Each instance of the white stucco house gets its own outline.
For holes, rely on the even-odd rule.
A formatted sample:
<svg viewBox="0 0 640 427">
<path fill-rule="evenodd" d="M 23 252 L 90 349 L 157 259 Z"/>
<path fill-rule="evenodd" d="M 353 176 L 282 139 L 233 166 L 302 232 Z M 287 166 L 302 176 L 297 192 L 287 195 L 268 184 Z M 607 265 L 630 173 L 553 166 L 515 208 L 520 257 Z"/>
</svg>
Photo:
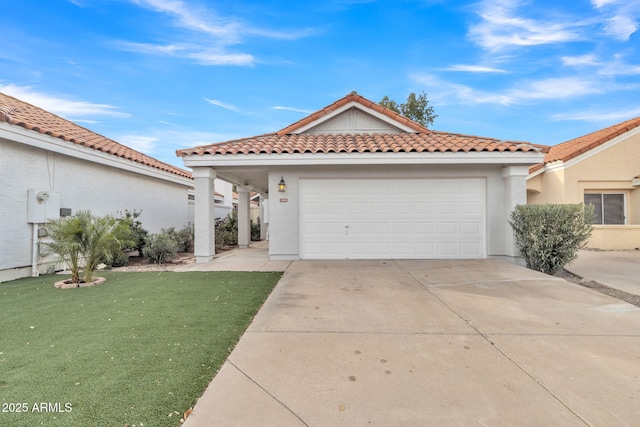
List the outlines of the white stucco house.
<svg viewBox="0 0 640 427">
<path fill-rule="evenodd" d="M 43 272 L 52 266 L 39 257 L 39 243 L 44 237 L 40 226 L 49 219 L 70 215 L 80 210 L 89 210 L 96 215 L 117 214 L 126 210 L 142 212 L 140 217 L 143 227 L 153 233 L 169 227 L 181 228 L 194 219 L 193 180 L 190 172 L 159 161 L 44 110 L 0 92 L 0 282 Z M 233 206 L 231 184 L 217 181 L 219 191 L 217 196 L 220 216 L 224 216 Z"/>
<path fill-rule="evenodd" d="M 177 151 L 195 178 L 196 257 L 198 262 L 208 262 L 214 256 L 213 198 L 216 177 L 238 185 L 239 246 L 248 246 L 249 196 L 252 190 L 259 192 L 267 209 L 263 219 L 268 226 L 270 258 L 276 260 L 315 259 L 400 259 L 517 257 L 512 231 L 506 220 L 516 205 L 526 203 L 526 181 L 529 166 L 541 162 L 544 156 L 537 147 L 525 142 L 509 141 L 429 130 L 353 92 L 334 103 L 277 132 Z"/>
</svg>

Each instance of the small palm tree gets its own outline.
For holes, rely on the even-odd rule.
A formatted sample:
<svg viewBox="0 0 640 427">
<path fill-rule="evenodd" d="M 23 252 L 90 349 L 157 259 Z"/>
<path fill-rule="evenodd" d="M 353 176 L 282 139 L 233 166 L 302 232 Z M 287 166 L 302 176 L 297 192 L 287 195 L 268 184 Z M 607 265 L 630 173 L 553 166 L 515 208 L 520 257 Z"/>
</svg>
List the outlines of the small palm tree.
<svg viewBox="0 0 640 427">
<path fill-rule="evenodd" d="M 80 283 L 80 264 L 84 262 L 84 282 L 91 282 L 94 278 L 94 271 L 101 259 L 122 249 L 133 244 L 134 240 L 129 227 L 110 216 L 97 217 L 92 215 L 89 211 L 80 211 L 73 216 L 50 221 L 46 226 L 50 238 L 49 242 L 44 243 L 45 248 L 50 252 L 57 254 L 69 266 L 72 276 L 70 280 L 74 283 Z"/>
</svg>

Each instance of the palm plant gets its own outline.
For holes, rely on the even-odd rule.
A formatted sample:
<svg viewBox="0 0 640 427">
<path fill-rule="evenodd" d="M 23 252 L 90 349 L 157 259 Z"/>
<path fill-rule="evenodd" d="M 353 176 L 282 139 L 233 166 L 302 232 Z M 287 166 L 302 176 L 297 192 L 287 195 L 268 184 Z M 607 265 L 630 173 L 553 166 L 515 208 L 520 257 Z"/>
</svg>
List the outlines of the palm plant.
<svg viewBox="0 0 640 427">
<path fill-rule="evenodd" d="M 46 226 L 51 241 L 44 243 L 48 251 L 56 254 L 69 266 L 72 276 L 70 280 L 74 283 L 80 283 L 80 264 L 84 262 L 84 282 L 91 282 L 94 278 L 94 272 L 101 259 L 122 249 L 133 244 L 134 240 L 129 227 L 110 216 L 96 217 L 88 211 L 80 211 L 73 216 L 50 221 Z"/>
</svg>

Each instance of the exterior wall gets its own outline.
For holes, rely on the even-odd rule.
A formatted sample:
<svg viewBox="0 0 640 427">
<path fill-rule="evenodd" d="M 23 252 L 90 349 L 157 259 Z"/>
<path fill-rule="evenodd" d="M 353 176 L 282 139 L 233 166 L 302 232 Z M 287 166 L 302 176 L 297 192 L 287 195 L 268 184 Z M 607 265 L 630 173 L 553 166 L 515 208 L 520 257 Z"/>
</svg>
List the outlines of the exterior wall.
<svg viewBox="0 0 640 427">
<path fill-rule="evenodd" d="M 89 210 L 96 215 L 117 214 L 127 209 L 141 211 L 140 219 L 144 228 L 153 233 L 169 227 L 181 228 L 193 219 L 190 212 L 187 186 L 141 175 L 27 146 L 6 140 L 0 140 L 0 237 L 0 281 L 31 275 L 32 243 L 32 225 L 27 222 L 27 190 L 31 188 L 59 193 L 61 208 L 70 208 L 73 214 L 80 210 Z"/>
<path fill-rule="evenodd" d="M 595 225 L 592 235 L 586 247 L 607 250 L 636 250 L 640 249 L 640 225 Z"/>
<path fill-rule="evenodd" d="M 528 181 L 528 203 L 534 204 L 553 203 L 583 203 L 585 192 L 618 192 L 626 194 L 626 210 L 627 226 L 596 225 L 592 237 L 587 244 L 588 248 L 632 250 L 640 246 L 640 233 L 635 226 L 640 225 L 640 188 L 632 185 L 632 181 L 640 172 L 638 160 L 640 156 L 640 132 L 614 143 L 608 143 L 564 164 L 559 163 L 558 167 L 548 170 Z M 540 192 L 535 191 L 541 188 Z"/>
<path fill-rule="evenodd" d="M 382 178 L 485 178 L 487 185 L 486 213 L 487 225 L 486 235 L 487 241 L 487 255 L 500 257 L 505 256 L 512 257 L 516 254 L 508 244 L 512 232 L 507 220 L 512 208 L 506 205 L 505 180 L 502 176 L 502 165 L 410 165 L 382 167 L 376 164 L 375 166 L 291 167 L 274 167 L 269 174 L 269 250 L 272 259 L 299 259 L 299 179 L 304 178 Z M 277 184 L 282 176 L 286 182 L 286 189 L 284 193 L 278 192 Z M 376 189 L 371 188 L 371 197 L 376 197 Z M 524 194 L 524 177 L 521 177 L 522 190 Z M 524 203 L 525 196 L 523 193 L 521 198 Z"/>
</svg>

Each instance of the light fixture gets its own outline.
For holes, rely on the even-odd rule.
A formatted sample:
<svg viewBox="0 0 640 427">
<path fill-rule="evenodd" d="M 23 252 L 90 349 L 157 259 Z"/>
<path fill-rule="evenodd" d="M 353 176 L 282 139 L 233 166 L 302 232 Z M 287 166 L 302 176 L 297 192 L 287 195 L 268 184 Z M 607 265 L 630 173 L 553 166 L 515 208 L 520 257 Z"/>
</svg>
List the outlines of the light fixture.
<svg viewBox="0 0 640 427">
<path fill-rule="evenodd" d="M 286 186 L 286 184 L 283 177 L 281 177 L 281 179 L 278 184 L 278 191 L 281 192 L 285 192 Z"/>
</svg>

